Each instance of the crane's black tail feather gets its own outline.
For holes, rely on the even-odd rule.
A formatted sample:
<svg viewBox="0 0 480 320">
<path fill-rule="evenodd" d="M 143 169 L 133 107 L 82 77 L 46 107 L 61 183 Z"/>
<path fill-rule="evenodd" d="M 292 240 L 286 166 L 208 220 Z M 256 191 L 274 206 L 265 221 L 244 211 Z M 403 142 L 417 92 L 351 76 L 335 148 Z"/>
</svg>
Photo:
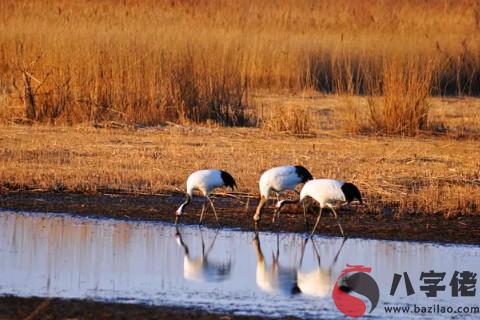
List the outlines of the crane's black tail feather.
<svg viewBox="0 0 480 320">
<path fill-rule="evenodd" d="M 221 177 L 224 182 L 224 184 L 226 187 L 230 187 L 233 191 L 237 186 L 235 180 L 229 173 L 225 171 L 221 171 Z"/>
</svg>

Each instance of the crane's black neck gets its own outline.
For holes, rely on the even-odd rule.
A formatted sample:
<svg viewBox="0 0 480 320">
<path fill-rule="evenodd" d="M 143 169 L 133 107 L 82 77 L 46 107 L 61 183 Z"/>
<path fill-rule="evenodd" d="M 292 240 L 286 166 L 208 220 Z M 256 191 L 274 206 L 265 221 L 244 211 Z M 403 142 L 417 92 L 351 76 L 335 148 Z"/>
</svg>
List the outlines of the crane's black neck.
<svg viewBox="0 0 480 320">
<path fill-rule="evenodd" d="M 304 167 L 302 166 L 295 166 L 295 170 L 296 174 L 300 177 L 302 183 L 304 183 L 308 181 L 313 179 L 313 177 L 309 171 Z"/>
<path fill-rule="evenodd" d="M 186 195 L 186 199 L 180 206 L 177 211 L 177 215 L 179 216 L 183 214 L 183 210 L 185 206 L 189 204 L 191 200 L 191 196 L 187 193 Z"/>
<path fill-rule="evenodd" d="M 185 205 L 189 204 L 191 200 L 191 196 L 188 194 L 186 194 L 186 199 L 183 204 L 184 205 Z"/>
</svg>

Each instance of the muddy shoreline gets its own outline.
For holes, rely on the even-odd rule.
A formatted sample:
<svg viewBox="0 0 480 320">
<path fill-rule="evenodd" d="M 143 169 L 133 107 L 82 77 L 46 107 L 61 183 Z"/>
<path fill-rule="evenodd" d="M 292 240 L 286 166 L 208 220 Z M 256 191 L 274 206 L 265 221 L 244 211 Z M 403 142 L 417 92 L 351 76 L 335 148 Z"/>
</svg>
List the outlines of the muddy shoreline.
<svg viewBox="0 0 480 320">
<path fill-rule="evenodd" d="M 110 193 L 94 194 L 53 192 L 15 191 L 0 192 L 0 209 L 7 210 L 38 212 L 65 212 L 87 216 L 97 216 L 128 220 L 164 221 L 174 222 L 174 212 L 185 196 L 179 194 L 151 195 L 141 195 Z M 341 223 L 347 236 L 367 238 L 395 240 L 426 241 L 446 243 L 480 244 L 480 216 L 460 216 L 448 219 L 436 214 L 407 214 L 397 217 L 391 214 L 378 215 L 359 212 L 352 209 L 342 209 L 339 215 Z M 229 197 L 218 197 L 214 200 L 222 227 L 233 228 L 250 231 L 255 229 L 251 218 L 258 200 L 251 199 L 247 205 L 245 198 L 241 200 Z M 270 207 L 265 211 L 258 231 L 270 231 L 305 232 L 302 212 L 293 206 L 283 209 L 280 220 L 281 225 L 277 226 L 271 222 L 272 211 Z M 339 231 L 335 221 L 329 214 L 324 214 L 316 234 L 339 236 Z M 187 215 L 182 219 L 181 223 L 188 224 L 197 224 L 201 208 L 202 201 L 199 197 L 194 202 L 186 211 Z M 205 216 L 204 225 L 215 227 L 216 223 L 212 212 L 210 211 Z M 315 222 L 316 212 L 311 212 L 308 217 L 311 226 Z"/>
<path fill-rule="evenodd" d="M 0 298 L 0 319 L 4 320 L 25 319 L 47 320 L 54 319 L 129 319 L 170 319 L 174 320 L 189 319 L 202 319 L 206 320 L 215 319 L 262 319 L 261 317 L 243 316 L 236 316 L 212 313 L 203 310 L 197 309 L 170 307 L 159 307 L 147 305 L 114 303 L 72 299 L 47 298 L 31 297 L 27 298 L 11 296 L 4 296 Z"/>
</svg>

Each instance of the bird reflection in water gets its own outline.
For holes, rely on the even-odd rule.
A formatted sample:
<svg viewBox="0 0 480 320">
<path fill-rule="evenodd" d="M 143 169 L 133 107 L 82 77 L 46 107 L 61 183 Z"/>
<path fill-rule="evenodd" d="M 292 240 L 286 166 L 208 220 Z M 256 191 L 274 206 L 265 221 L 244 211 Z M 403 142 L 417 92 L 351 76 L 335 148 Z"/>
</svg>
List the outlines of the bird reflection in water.
<svg viewBox="0 0 480 320">
<path fill-rule="evenodd" d="M 206 248 L 201 227 L 199 227 L 199 231 L 201 243 L 201 255 L 194 257 L 191 253 L 188 245 L 184 242 L 181 234 L 179 228 L 176 228 L 175 238 L 179 246 L 181 246 L 184 252 L 184 262 L 183 266 L 185 279 L 190 280 L 204 282 L 220 282 L 229 278 L 231 271 L 231 258 L 227 261 L 214 261 L 209 259 L 209 255 L 213 248 L 218 234 L 218 230 L 216 231 L 213 239 L 207 249 Z"/>
<path fill-rule="evenodd" d="M 290 267 L 284 267 L 279 264 L 279 234 L 277 233 L 276 253 L 272 251 L 272 260 L 269 265 L 266 260 L 261 248 L 260 241 L 257 232 L 252 241 L 253 246 L 257 258 L 256 269 L 256 282 L 259 288 L 269 293 L 280 292 L 284 294 L 292 294 L 292 295 L 300 293 L 297 283 L 297 269 Z"/>
<path fill-rule="evenodd" d="M 323 298 L 330 295 L 334 279 L 332 279 L 332 270 L 337 261 L 340 254 L 347 239 L 348 238 L 344 238 L 337 252 L 329 266 L 322 266 L 319 252 L 313 238 L 306 238 L 303 243 L 300 261 L 297 273 L 297 279 L 300 290 L 303 294 Z M 313 253 L 317 262 L 317 266 L 314 270 L 307 272 L 301 272 L 302 265 L 306 247 L 309 239 L 311 239 L 311 245 Z"/>
<path fill-rule="evenodd" d="M 253 247 L 257 258 L 256 269 L 256 283 L 261 290 L 271 293 L 280 293 L 290 295 L 295 295 L 301 293 L 310 296 L 320 297 L 322 298 L 329 295 L 333 285 L 332 270 L 337 261 L 346 240 L 344 239 L 331 263 L 327 266 L 321 264 L 321 260 L 319 252 L 313 239 L 311 239 L 313 252 L 318 266 L 313 270 L 306 272 L 301 270 L 307 245 L 309 238 L 305 239 L 302 244 L 300 260 L 297 267 L 285 267 L 279 264 L 279 234 L 277 233 L 277 238 L 276 251 L 272 253 L 272 260 L 269 265 L 266 260 L 261 248 L 260 239 L 256 233 L 252 241 Z"/>
</svg>

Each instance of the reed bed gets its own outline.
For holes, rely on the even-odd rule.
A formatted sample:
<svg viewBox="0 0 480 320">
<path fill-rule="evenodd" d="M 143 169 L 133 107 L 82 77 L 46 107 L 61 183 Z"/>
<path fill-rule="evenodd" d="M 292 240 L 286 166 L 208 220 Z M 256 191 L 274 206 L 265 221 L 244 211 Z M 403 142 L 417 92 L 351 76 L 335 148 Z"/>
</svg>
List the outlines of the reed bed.
<svg viewBox="0 0 480 320">
<path fill-rule="evenodd" d="M 380 106 L 372 102 L 369 106 L 383 114 L 372 113 L 370 126 L 374 131 L 397 132 L 400 128 L 388 125 L 389 109 L 415 104 L 413 113 L 417 112 L 417 98 L 410 97 L 414 89 L 409 87 L 410 79 L 429 80 L 421 94 L 476 95 L 480 94 L 480 5 L 475 0 L 407 1 L 310 1 L 306 0 L 256 1 L 209 1 L 203 0 L 181 1 L 56 1 L 5 0 L 0 3 L 0 105 L 2 117 L 12 117 L 9 107 L 24 102 L 24 115 L 32 120 L 54 124 L 95 123 L 110 120 L 146 125 L 154 125 L 171 121 L 178 123 L 199 123 L 212 121 L 222 125 L 255 125 L 261 122 L 250 94 L 259 90 L 296 92 L 308 89 L 328 93 L 386 96 Z M 427 75 L 417 68 L 404 73 L 405 79 L 393 79 L 384 62 L 399 57 L 402 64 L 394 70 L 408 70 L 410 60 L 416 61 L 416 66 L 432 62 Z M 416 119 L 416 126 L 400 133 L 410 134 L 424 128 Z M 388 86 L 401 83 L 407 86 L 397 94 Z M 422 97 L 420 110 L 426 106 Z M 412 117 L 409 110 L 404 117 Z"/>
</svg>

